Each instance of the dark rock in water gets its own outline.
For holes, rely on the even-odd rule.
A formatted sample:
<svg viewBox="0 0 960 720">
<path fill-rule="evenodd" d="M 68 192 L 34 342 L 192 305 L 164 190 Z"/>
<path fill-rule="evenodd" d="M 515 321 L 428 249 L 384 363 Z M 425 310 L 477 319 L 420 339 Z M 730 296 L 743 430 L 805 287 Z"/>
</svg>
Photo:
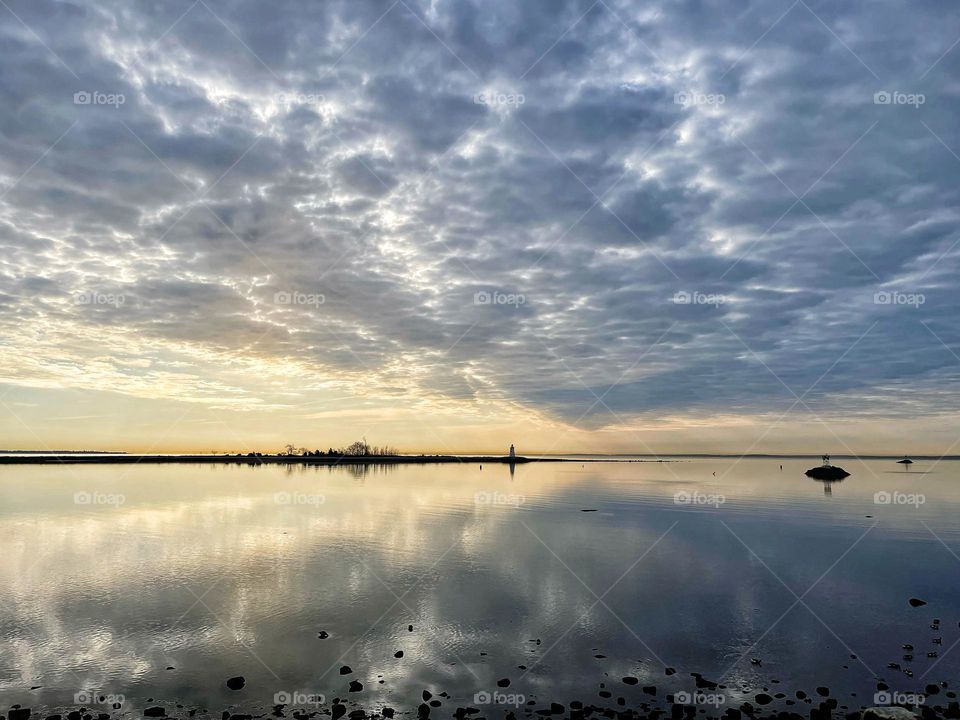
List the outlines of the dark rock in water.
<svg viewBox="0 0 960 720">
<path fill-rule="evenodd" d="M 644 686 L 643 691 L 644 693 L 653 696 L 657 696 L 657 688 L 654 686 Z"/>
<path fill-rule="evenodd" d="M 511 682 L 509 678 L 503 678 L 497 681 L 498 688 L 499 687 L 509 687 Z"/>
<path fill-rule="evenodd" d="M 829 688 L 824 686 L 820 686 L 815 689 L 820 696 L 825 697 L 829 696 L 830 692 Z"/>
<path fill-rule="evenodd" d="M 384 718 L 388 718 L 389 719 L 394 717 L 395 712 L 393 708 L 389 707 L 384 707 L 381 712 Z"/>
<path fill-rule="evenodd" d="M 901 646 L 903 650 L 913 650 L 914 646 L 911 644 L 904 644 Z"/>
<path fill-rule="evenodd" d="M 674 675 L 676 672 L 675 668 L 671 667 L 666 667 L 665 670 L 665 674 L 668 676 Z"/>
<path fill-rule="evenodd" d="M 431 699 L 432 698 L 432 694 L 431 692 L 427 690 L 423 690 L 422 693 L 422 697 L 423 701 L 427 701 Z"/>
<path fill-rule="evenodd" d="M 863 711 L 861 715 L 862 720 L 915 720 L 917 716 L 912 712 L 906 708 L 893 706 L 870 707 Z"/>
<path fill-rule="evenodd" d="M 408 626 L 408 631 L 411 632 L 413 631 L 413 625 L 411 624 L 409 625 Z"/>
<path fill-rule="evenodd" d="M 242 676 L 238 676 L 230 678 L 225 682 L 227 687 L 232 690 L 238 690 L 242 689 L 245 685 L 245 678 Z"/>
<path fill-rule="evenodd" d="M 834 481 L 841 480 L 851 475 L 842 468 L 837 466 L 827 465 L 813 468 L 806 471 L 806 476 L 819 480 Z"/>
<path fill-rule="evenodd" d="M 349 683 L 349 692 L 359 692 L 363 690 L 363 686 L 361 682 L 354 680 Z"/>
<path fill-rule="evenodd" d="M 928 684 L 925 688 L 925 695 L 935 695 L 939 693 L 941 688 L 935 684 Z"/>
<path fill-rule="evenodd" d="M 332 719 L 336 720 L 346 714 L 346 709 L 344 705 L 339 703 L 335 703 L 332 707 Z"/>
<path fill-rule="evenodd" d="M 417 712 L 418 718 L 424 719 L 429 717 L 431 709 L 427 704 L 423 703 L 418 706 L 418 710 Z"/>
<path fill-rule="evenodd" d="M 345 665 L 340 668 L 339 673 L 341 675 L 345 675 L 350 674 L 353 672 L 350 666 Z"/>
<path fill-rule="evenodd" d="M 772 702 L 773 698 L 769 695 L 765 693 L 760 693 L 755 696 L 755 700 L 758 704 L 762 705 L 766 705 Z"/>
<path fill-rule="evenodd" d="M 158 706 L 146 708 L 143 712 L 144 717 L 164 717 L 166 714 L 164 708 Z"/>
<path fill-rule="evenodd" d="M 397 651 L 394 655 L 395 658 L 401 658 L 404 656 L 404 652 L 401 650 L 402 651 Z"/>
<path fill-rule="evenodd" d="M 908 600 L 909 604 L 913 607 L 920 607 L 925 605 L 928 603 L 925 601 L 915 597 Z"/>
<path fill-rule="evenodd" d="M 637 685 L 639 681 L 638 678 L 631 676 L 626 676 L 622 678 L 622 683 L 629 685 Z"/>
<path fill-rule="evenodd" d="M 29 708 L 21 708 L 18 706 L 14 706 L 8 713 L 9 720 L 26 720 L 30 717 L 31 711 Z"/>
<path fill-rule="evenodd" d="M 735 708 L 727 708 L 723 716 L 729 719 L 727 720 L 741 720 L 742 714 L 740 710 Z"/>
<path fill-rule="evenodd" d="M 550 709 L 552 714 L 564 714 L 565 710 L 564 706 L 561 704 L 553 702 Z"/>
<path fill-rule="evenodd" d="M 329 637 L 329 633 L 326 631 L 320 631 L 318 634 L 318 638 L 321 639 L 326 639 Z"/>
</svg>

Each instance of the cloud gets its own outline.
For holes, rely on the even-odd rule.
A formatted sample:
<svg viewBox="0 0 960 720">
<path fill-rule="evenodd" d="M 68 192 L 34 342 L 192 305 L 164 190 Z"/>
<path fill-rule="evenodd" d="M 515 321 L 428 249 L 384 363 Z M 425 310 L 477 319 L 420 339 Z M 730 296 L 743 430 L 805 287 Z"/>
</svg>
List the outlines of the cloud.
<svg viewBox="0 0 960 720">
<path fill-rule="evenodd" d="M 0 20 L 8 60 L 0 87 L 0 329 L 14 341 L 11 376 L 28 385 L 39 361 L 52 368 L 58 342 L 33 340 L 23 327 L 57 329 L 64 341 L 100 333 L 123 356 L 183 347 L 307 365 L 316 372 L 390 397 L 399 381 L 414 396 L 478 404 L 504 398 L 565 423 L 579 418 L 594 428 L 653 413 L 765 413 L 801 397 L 824 413 L 887 416 L 909 387 L 954 386 L 958 378 L 956 310 L 958 172 L 957 87 L 950 79 L 960 63 L 940 2 L 833 6 L 750 3 L 662 3 L 641 9 L 626 3 L 380 2 L 284 3 L 276 8 L 235 0 L 183 9 L 180 4 L 12 2 Z M 236 401 L 275 402 L 259 383 L 223 382 Z M 926 395 L 911 414 L 943 413 L 949 404 Z M 71 347 L 79 367 L 112 349 Z M 84 293 L 125 297 L 123 304 L 75 302 Z M 201 365 L 177 369 L 201 382 Z M 315 299 L 280 304 L 277 293 Z"/>
</svg>

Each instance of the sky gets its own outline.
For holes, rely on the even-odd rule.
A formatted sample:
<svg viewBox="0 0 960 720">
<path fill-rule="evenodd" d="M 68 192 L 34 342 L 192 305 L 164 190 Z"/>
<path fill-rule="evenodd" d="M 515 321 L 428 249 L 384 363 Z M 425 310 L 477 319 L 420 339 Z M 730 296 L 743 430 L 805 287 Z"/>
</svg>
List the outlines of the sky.
<svg viewBox="0 0 960 720">
<path fill-rule="evenodd" d="M 2 0 L 0 9 L 0 447 L 175 452 L 337 447 L 362 437 L 409 452 L 548 452 L 705 452 L 960 453 L 960 328 L 957 320 L 960 18 L 948 2 L 753 0 L 330 0 L 326 2 L 229 0 Z"/>
</svg>

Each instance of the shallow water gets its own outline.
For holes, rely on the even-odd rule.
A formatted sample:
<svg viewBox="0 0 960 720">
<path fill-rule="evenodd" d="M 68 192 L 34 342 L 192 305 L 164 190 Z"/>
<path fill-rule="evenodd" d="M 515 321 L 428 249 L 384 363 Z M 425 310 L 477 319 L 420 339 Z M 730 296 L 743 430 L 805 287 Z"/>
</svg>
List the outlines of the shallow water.
<svg viewBox="0 0 960 720">
<path fill-rule="evenodd" d="M 854 475 L 830 486 L 803 477 L 810 459 L 691 459 L 675 463 L 550 463 L 508 466 L 444 465 L 379 468 L 172 465 L 0 467 L 0 694 L 4 702 L 50 711 L 71 705 L 84 690 L 124 697 L 123 710 L 135 713 L 148 704 L 183 703 L 187 708 L 269 710 L 278 693 L 348 697 L 368 707 L 415 708 L 424 689 L 449 693 L 442 715 L 494 691 L 543 703 L 598 702 L 600 683 L 629 706 L 645 696 L 641 686 L 657 685 L 658 694 L 694 688 L 691 671 L 728 686 L 719 691 L 728 707 L 766 687 L 771 694 L 827 686 L 842 705 L 872 705 L 878 677 L 903 693 L 960 677 L 960 523 L 960 462 L 918 462 L 907 470 L 891 461 L 841 461 Z M 234 693 L 223 682 L 237 674 L 246 677 L 245 688 Z M 902 661 L 901 643 L 915 644 L 913 662 Z M 913 670 L 914 678 L 886 666 L 891 661 Z M 887 505 L 877 491 L 904 493 Z M 363 682 L 363 692 L 347 693 L 349 680 Z M 930 604 L 912 609 L 907 600 L 916 595 Z M 637 687 L 620 682 L 627 675 L 640 678 Z"/>
</svg>

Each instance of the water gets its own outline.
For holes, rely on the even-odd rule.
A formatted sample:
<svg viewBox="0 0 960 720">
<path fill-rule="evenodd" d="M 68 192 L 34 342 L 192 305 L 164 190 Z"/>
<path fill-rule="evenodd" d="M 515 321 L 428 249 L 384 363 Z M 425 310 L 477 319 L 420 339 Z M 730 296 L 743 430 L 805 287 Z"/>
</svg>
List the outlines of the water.
<svg viewBox="0 0 960 720">
<path fill-rule="evenodd" d="M 440 714 L 477 702 L 476 693 L 516 694 L 541 705 L 572 700 L 636 705 L 648 683 L 664 694 L 694 688 L 691 671 L 727 685 L 720 692 L 727 707 L 768 687 L 771 694 L 828 685 L 834 698 L 853 708 L 872 703 L 878 677 L 904 693 L 958 677 L 960 627 L 960 462 L 921 462 L 907 469 L 890 461 L 841 461 L 854 475 L 830 486 L 803 477 L 811 459 L 699 459 L 672 463 L 550 463 L 508 466 L 444 465 L 379 468 L 165 465 L 0 467 L 0 695 L 4 701 L 51 712 L 74 705 L 75 694 L 89 690 L 123 697 L 123 710 L 135 713 L 149 704 L 268 712 L 278 693 L 324 695 L 325 707 L 338 695 L 372 708 L 415 709 L 424 690 L 449 693 Z M 229 691 L 224 680 L 242 674 L 244 690 Z M 900 492 L 890 504 L 874 502 L 877 491 Z M 901 643 L 915 644 L 913 662 L 902 662 Z M 914 678 L 886 666 L 891 661 L 913 670 Z M 349 680 L 362 681 L 363 692 L 347 693 Z M 907 600 L 916 595 L 930 604 L 912 609 Z M 621 683 L 624 675 L 639 678 L 637 687 Z M 599 699 L 600 682 L 614 697 Z M 506 707 L 483 712 L 502 717 Z"/>
</svg>

